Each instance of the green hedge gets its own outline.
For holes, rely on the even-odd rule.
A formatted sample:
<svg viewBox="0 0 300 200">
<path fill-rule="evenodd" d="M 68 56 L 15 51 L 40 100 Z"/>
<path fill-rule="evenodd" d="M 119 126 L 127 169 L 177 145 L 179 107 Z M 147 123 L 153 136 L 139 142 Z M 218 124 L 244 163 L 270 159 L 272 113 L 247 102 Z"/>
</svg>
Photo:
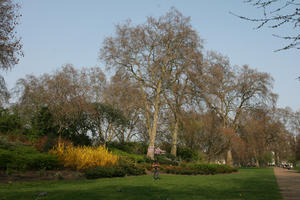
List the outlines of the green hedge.
<svg viewBox="0 0 300 200">
<path fill-rule="evenodd" d="M 145 169 L 143 166 L 137 165 L 127 160 L 121 159 L 118 164 L 117 166 L 100 167 L 91 168 L 87 170 L 84 171 L 86 178 L 91 179 L 103 178 L 108 177 L 123 177 L 126 175 L 130 176 L 131 175 L 135 175 L 133 176 L 146 174 Z"/>
<path fill-rule="evenodd" d="M 99 167 L 92 168 L 85 171 L 85 174 L 86 178 L 91 179 L 103 178 L 108 177 L 123 177 L 127 174 L 126 173 L 122 168 L 116 167 Z"/>
<path fill-rule="evenodd" d="M 56 157 L 56 156 L 44 153 L 41 153 L 36 150 L 32 147 L 28 146 L 14 146 L 16 147 L 11 147 L 7 149 L 0 149 L 0 169 L 5 170 L 9 168 L 10 169 L 21 170 L 28 170 L 49 169 L 53 169 L 57 167 L 58 165 L 58 161 Z"/>
<path fill-rule="evenodd" d="M 238 170 L 237 169 L 226 165 L 210 164 L 192 164 L 184 167 L 182 166 L 162 166 L 161 169 L 162 172 L 173 174 L 191 175 L 204 174 L 210 174 L 229 173 L 235 172 Z"/>
</svg>

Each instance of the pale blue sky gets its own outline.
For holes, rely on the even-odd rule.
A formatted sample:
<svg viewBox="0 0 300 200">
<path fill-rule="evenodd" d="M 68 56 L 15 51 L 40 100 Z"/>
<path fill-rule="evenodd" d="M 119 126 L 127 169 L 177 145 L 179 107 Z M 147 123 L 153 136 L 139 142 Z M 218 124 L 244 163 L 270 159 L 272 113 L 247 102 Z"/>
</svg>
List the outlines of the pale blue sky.
<svg viewBox="0 0 300 200">
<path fill-rule="evenodd" d="M 25 56 L 21 60 L 12 70 L 4 74 L 9 88 L 13 87 L 18 79 L 23 77 L 27 74 L 39 75 L 45 73 L 50 73 L 64 64 L 71 63 L 77 68 L 97 66 L 104 67 L 98 60 L 98 52 L 105 37 L 114 34 L 115 25 L 129 19 L 136 24 L 145 22 L 147 16 L 160 16 L 164 14 L 173 6 L 186 16 L 190 16 L 193 28 L 197 30 L 200 37 L 205 40 L 205 50 L 217 50 L 230 58 L 232 64 L 242 65 L 246 64 L 262 72 L 269 72 L 274 78 L 274 92 L 279 94 L 278 107 L 290 106 L 293 110 L 300 110 L 300 82 L 296 80 L 300 73 L 300 50 L 291 50 L 274 53 L 273 50 L 283 47 L 285 41 L 272 37 L 271 33 L 284 34 L 289 34 L 286 27 L 278 32 L 268 29 L 254 30 L 255 25 L 251 23 L 230 15 L 229 11 L 247 16 L 256 16 L 261 12 L 238 0 L 111 0 L 27 0 L 18 0 L 22 7 L 19 13 L 23 15 L 17 30 L 22 39 Z"/>
</svg>

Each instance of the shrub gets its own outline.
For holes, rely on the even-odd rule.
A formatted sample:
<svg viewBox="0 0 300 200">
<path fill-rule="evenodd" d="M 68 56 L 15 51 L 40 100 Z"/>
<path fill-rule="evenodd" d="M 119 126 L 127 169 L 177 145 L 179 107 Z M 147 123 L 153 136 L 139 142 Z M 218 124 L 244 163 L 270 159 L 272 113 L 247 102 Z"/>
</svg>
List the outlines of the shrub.
<svg viewBox="0 0 300 200">
<path fill-rule="evenodd" d="M 146 162 L 146 157 L 144 155 L 140 155 L 129 153 L 126 152 L 119 149 L 113 148 L 111 148 L 111 151 L 112 153 L 117 155 L 125 159 L 128 159 L 134 162 L 138 163 L 142 163 Z"/>
<path fill-rule="evenodd" d="M 145 169 L 146 168 L 138 164 L 136 164 L 128 160 L 124 159 L 120 159 L 118 165 L 121 168 L 125 171 L 126 175 L 141 175 L 146 174 Z"/>
<path fill-rule="evenodd" d="M 134 163 L 125 159 L 119 159 L 118 165 L 114 166 L 110 166 L 102 167 L 100 166 L 92 168 L 85 170 L 85 176 L 89 179 L 101 178 L 110 177 L 123 177 L 126 175 L 134 175 L 134 176 L 138 175 L 142 175 L 146 174 L 145 169 L 144 167 Z"/>
<path fill-rule="evenodd" d="M 108 177 L 123 177 L 127 174 L 125 172 L 122 168 L 116 167 L 105 167 L 99 166 L 97 167 L 88 169 L 84 172 L 86 177 L 86 178 L 91 179 L 103 178 Z"/>
<path fill-rule="evenodd" d="M 64 143 L 59 143 L 56 149 L 52 150 L 51 153 L 58 156 L 58 159 L 63 163 L 64 167 L 70 167 L 79 170 L 91 168 L 98 166 L 106 167 L 107 166 L 112 166 L 116 165 L 118 160 L 118 156 L 111 153 L 105 148 L 101 146 L 97 147 L 98 148 L 84 146 L 82 147 L 75 147 L 72 145 L 64 145 Z"/>
<path fill-rule="evenodd" d="M 177 166 L 178 164 L 178 162 L 167 157 L 168 156 L 162 155 L 155 155 L 155 159 L 162 165 L 172 165 Z"/>
<path fill-rule="evenodd" d="M 195 174 L 193 175 L 200 174 L 211 174 L 226 173 L 230 173 L 238 170 L 236 170 L 236 169 L 226 165 L 210 164 L 191 164 L 193 165 L 177 166 L 163 166 L 161 169 L 161 171 L 172 174 L 179 174 L 190 175 Z"/>
<path fill-rule="evenodd" d="M 0 149 L 0 169 L 4 169 L 4 170 L 8 168 L 19 170 L 27 170 L 46 169 L 52 169 L 57 167 L 58 163 L 56 156 L 44 153 L 41 153 L 31 147 L 15 147 L 15 149 Z"/>
<path fill-rule="evenodd" d="M 187 161 L 188 162 L 194 161 L 198 159 L 198 155 L 197 152 L 196 152 L 189 148 L 179 147 L 177 150 L 177 156 L 183 160 Z"/>
<path fill-rule="evenodd" d="M 118 142 L 111 142 L 107 144 L 107 146 L 110 150 L 113 149 L 118 149 L 128 153 L 134 154 L 138 154 L 143 155 L 147 153 L 147 144 L 138 142 L 126 142 L 122 143 Z"/>
</svg>

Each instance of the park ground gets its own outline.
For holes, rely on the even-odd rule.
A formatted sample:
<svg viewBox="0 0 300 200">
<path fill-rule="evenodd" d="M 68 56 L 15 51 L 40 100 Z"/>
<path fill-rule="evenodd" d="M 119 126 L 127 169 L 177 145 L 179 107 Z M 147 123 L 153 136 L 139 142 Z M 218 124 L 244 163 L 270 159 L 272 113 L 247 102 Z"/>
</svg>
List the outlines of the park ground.
<svg viewBox="0 0 300 200">
<path fill-rule="evenodd" d="M 50 181 L 16 182 L 9 184 L 0 184 L 0 200 L 19 200 L 40 199 L 55 200 L 70 199 L 74 200 L 85 199 L 106 199 L 104 200 L 117 199 L 128 200 L 135 199 L 139 200 L 142 199 L 173 200 L 178 199 L 182 200 L 187 199 L 206 199 L 241 200 L 245 199 L 250 200 L 265 200 L 269 199 L 276 200 L 281 200 L 282 198 L 274 175 L 273 168 L 267 168 L 263 169 L 240 169 L 238 173 L 214 175 L 195 176 L 173 175 L 161 175 L 161 180 L 154 181 L 150 175 L 120 178 L 106 178 L 94 180 L 84 180 L 70 181 L 64 180 Z M 37 198 L 37 195 L 46 192 L 46 196 Z"/>
<path fill-rule="evenodd" d="M 274 171 L 278 184 L 281 194 L 284 200 L 299 200 L 300 198 L 300 176 L 299 169 L 291 170 L 284 169 L 280 168 L 275 168 Z"/>
</svg>

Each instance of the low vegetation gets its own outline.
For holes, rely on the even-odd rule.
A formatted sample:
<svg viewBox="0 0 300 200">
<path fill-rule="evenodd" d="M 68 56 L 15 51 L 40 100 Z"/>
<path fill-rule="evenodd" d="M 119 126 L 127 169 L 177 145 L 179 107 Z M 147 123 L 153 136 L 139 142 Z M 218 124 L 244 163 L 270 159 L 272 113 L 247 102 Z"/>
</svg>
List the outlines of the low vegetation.
<svg viewBox="0 0 300 200">
<path fill-rule="evenodd" d="M 192 175 L 206 175 L 211 174 L 211 175 L 224 173 L 228 173 L 237 172 L 237 169 L 226 165 L 210 164 L 191 164 L 193 165 L 188 165 L 184 167 L 180 166 L 163 166 L 161 171 L 169 174 L 173 174 Z"/>
<path fill-rule="evenodd" d="M 58 163 L 56 156 L 46 153 L 41 153 L 31 146 L 20 143 L 9 142 L 5 139 L 1 137 L 0 140 L 0 170 L 4 170 L 8 173 L 12 173 L 12 171 L 16 170 L 23 171 L 30 170 L 49 169 L 53 169 L 57 167 Z"/>
<path fill-rule="evenodd" d="M 81 170 L 86 169 L 98 166 L 106 167 L 107 166 L 112 166 L 116 165 L 118 160 L 118 156 L 111 153 L 105 148 L 102 146 L 98 146 L 97 148 L 85 146 L 77 147 L 73 146 L 72 144 L 66 145 L 63 143 L 59 143 L 57 147 L 54 150 L 50 151 L 52 154 L 56 155 L 63 165 L 65 167 L 74 168 L 72 169 Z"/>
<path fill-rule="evenodd" d="M 148 175 L 122 178 L 109 178 L 97 180 L 63 181 L 46 181 L 5 184 L 0 184 L 0 199 L 11 200 L 19 199 L 26 200 L 36 199 L 38 194 L 46 192 L 46 196 L 39 199 L 55 200 L 72 199 L 72 200 L 87 199 L 102 199 L 109 200 L 113 199 L 150 200 L 156 199 L 161 200 L 169 199 L 174 200 L 207 199 L 214 200 L 241 200 L 245 199 L 250 200 L 264 200 L 268 199 L 277 200 L 282 200 L 278 188 L 273 172 L 271 168 L 263 169 L 243 169 L 238 173 L 234 174 L 207 176 L 161 175 L 159 181 L 153 181 L 152 176 Z"/>
</svg>

